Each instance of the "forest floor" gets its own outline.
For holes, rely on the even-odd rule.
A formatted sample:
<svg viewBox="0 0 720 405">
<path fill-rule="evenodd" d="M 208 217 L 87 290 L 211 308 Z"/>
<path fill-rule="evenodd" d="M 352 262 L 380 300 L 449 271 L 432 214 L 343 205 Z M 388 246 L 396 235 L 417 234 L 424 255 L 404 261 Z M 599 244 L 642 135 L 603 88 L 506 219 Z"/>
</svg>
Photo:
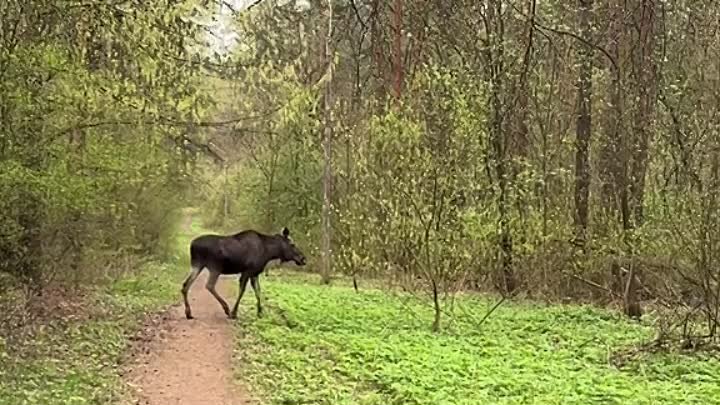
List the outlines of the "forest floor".
<svg viewBox="0 0 720 405">
<path fill-rule="evenodd" d="M 203 272 L 195 282 L 189 294 L 195 320 L 185 320 L 183 305 L 174 306 L 155 328 L 154 332 L 155 336 L 148 341 L 143 342 L 142 349 L 129 366 L 130 371 L 127 377 L 127 382 L 136 389 L 137 404 L 148 405 L 242 405 L 254 403 L 245 390 L 233 382 L 232 367 L 233 338 L 231 325 L 215 299 L 204 288 L 207 272 Z M 221 294 L 228 296 L 230 280 L 220 280 L 218 289 Z"/>
<path fill-rule="evenodd" d="M 132 390 L 122 376 L 130 371 L 120 366 L 132 362 L 128 355 L 149 353 L 149 349 L 127 351 L 129 347 L 153 348 L 154 339 L 163 339 L 170 330 L 182 279 L 187 273 L 187 260 L 178 247 L 178 253 L 161 260 L 120 264 L 126 267 L 122 276 L 108 284 L 101 284 L 67 292 L 52 300 L 64 305 L 49 307 L 45 298 L 41 304 L 45 316 L 18 328 L 10 334 L 22 337 L 5 342 L 0 338 L 0 405 L 46 405 L 137 404 L 130 398 Z M 184 243 L 189 235 L 179 235 L 178 246 Z M 198 316 L 204 305 L 198 304 Z M 205 345 L 199 345 L 194 350 L 201 350 Z"/>
<path fill-rule="evenodd" d="M 253 299 L 241 301 L 239 320 L 227 320 L 215 299 L 204 289 L 205 274 L 198 279 L 189 292 L 195 320 L 185 320 L 179 288 L 188 271 L 187 246 L 191 238 L 205 231 L 189 211 L 177 242 L 177 255 L 166 262 L 148 264 L 88 298 L 84 307 L 98 307 L 85 317 L 66 317 L 44 325 L 23 347 L 0 345 L 0 405 L 90 405 L 94 404 L 175 405 L 316 404 L 320 405 L 453 404 L 543 405 L 547 404 L 720 405 L 720 353 L 665 352 L 636 352 L 632 350 L 655 336 L 651 319 L 630 323 L 619 314 L 602 309 L 575 305 L 551 305 L 519 300 L 503 304 L 482 325 L 478 322 L 495 303 L 492 297 L 462 293 L 443 317 L 442 332 L 431 332 L 432 308 L 424 298 L 362 285 L 360 291 L 354 291 L 349 280 L 337 278 L 330 287 L 320 284 L 318 275 L 276 268 L 262 278 L 266 316 L 257 318 Z M 231 301 L 238 290 L 235 282 L 230 278 L 219 281 L 219 292 Z"/>
<path fill-rule="evenodd" d="M 654 338 L 653 320 L 645 319 L 640 323 L 629 321 L 619 313 L 589 306 L 546 304 L 517 299 L 503 304 L 484 322 L 479 322 L 496 302 L 492 297 L 476 294 L 460 294 L 455 301 L 454 308 L 443 314 L 442 332 L 431 332 L 433 316 L 432 306 L 425 297 L 371 288 L 362 282 L 358 292 L 353 291 L 351 280 L 335 280 L 330 287 L 321 284 L 318 275 L 303 274 L 289 269 L 276 269 L 263 282 L 263 293 L 270 305 L 266 315 L 259 319 L 251 315 L 252 308 L 248 306 L 236 325 L 236 366 L 255 394 L 263 396 L 264 404 L 369 405 L 404 404 L 427 405 L 547 405 L 552 404 L 575 405 L 720 405 L 720 352 L 665 351 L 637 350 Z"/>
<path fill-rule="evenodd" d="M 163 260 L 133 264 L 131 270 L 110 284 L 88 289 L 71 300 L 72 308 L 48 309 L 48 319 L 29 326 L 21 335 L 25 338 L 7 342 L 0 338 L 0 405 L 186 405 L 242 405 L 255 403 L 233 373 L 234 326 L 224 315 L 219 305 L 205 289 L 206 274 L 201 275 L 194 284 L 190 294 L 195 320 L 185 320 L 180 287 L 189 270 L 187 247 L 191 238 L 203 232 L 197 220 L 193 220 L 192 210 L 187 210 L 182 228 L 177 236 L 175 252 Z M 229 299 L 233 298 L 237 288 L 229 278 L 218 283 L 219 292 Z"/>
<path fill-rule="evenodd" d="M 193 320 L 186 320 L 182 302 L 170 308 L 153 327 L 149 334 L 133 349 L 134 359 L 127 365 L 129 372 L 126 376 L 126 381 L 135 391 L 137 405 L 243 405 L 256 403 L 242 387 L 235 383 L 232 370 L 233 336 L 231 322 L 223 313 L 218 302 L 204 289 L 208 272 L 203 272 L 194 283 L 190 290 L 189 297 L 194 316 Z M 218 284 L 218 292 L 228 298 L 233 294 L 232 279 L 221 279 Z M 185 219 L 183 234 L 193 235 L 193 217 L 189 212 Z"/>
</svg>

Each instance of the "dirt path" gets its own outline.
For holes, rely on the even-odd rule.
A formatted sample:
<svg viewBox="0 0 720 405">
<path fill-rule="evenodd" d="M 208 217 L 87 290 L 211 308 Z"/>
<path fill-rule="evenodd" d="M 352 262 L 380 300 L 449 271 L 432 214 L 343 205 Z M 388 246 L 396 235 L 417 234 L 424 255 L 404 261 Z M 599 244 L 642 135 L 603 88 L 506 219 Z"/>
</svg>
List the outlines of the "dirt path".
<svg viewBox="0 0 720 405">
<path fill-rule="evenodd" d="M 130 366 L 128 381 L 137 391 L 137 404 L 148 405 L 236 405 L 255 404 L 243 389 L 233 384 L 232 365 L 232 333 L 230 324 L 216 301 L 204 288 L 207 273 L 203 273 L 194 284 L 189 295 L 195 319 L 189 321 L 185 319 L 182 306 L 176 306 L 158 322 L 152 338 L 144 343 L 140 354 Z M 218 284 L 226 297 L 230 280 L 223 280 Z"/>
<path fill-rule="evenodd" d="M 204 289 L 207 272 L 203 272 L 193 285 L 190 292 L 190 301 L 195 319 L 186 321 L 182 305 L 176 305 L 168 313 L 146 326 L 146 338 L 138 342 L 135 358 L 128 365 L 127 381 L 136 391 L 137 405 L 237 405 L 256 404 L 244 389 L 233 384 L 232 365 L 232 323 L 225 316 L 216 300 Z M 234 279 L 220 279 L 217 290 L 228 299 L 232 299 L 231 288 Z"/>
</svg>

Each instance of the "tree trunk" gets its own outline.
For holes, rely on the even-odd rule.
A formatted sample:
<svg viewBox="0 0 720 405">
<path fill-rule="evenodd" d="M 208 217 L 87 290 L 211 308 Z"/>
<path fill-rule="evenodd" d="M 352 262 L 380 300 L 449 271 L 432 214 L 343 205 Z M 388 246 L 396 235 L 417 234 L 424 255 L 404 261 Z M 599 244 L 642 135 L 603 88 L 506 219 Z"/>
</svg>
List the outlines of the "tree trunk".
<svg viewBox="0 0 720 405">
<path fill-rule="evenodd" d="M 508 212 L 510 204 L 508 194 L 509 190 L 507 144 L 504 121 L 503 94 L 505 85 L 504 74 L 504 24 L 502 18 L 502 0 L 493 0 L 488 8 L 488 25 L 487 29 L 490 48 L 489 53 L 489 78 L 491 90 L 490 97 L 490 103 L 492 112 L 489 120 L 491 139 L 495 162 L 495 168 L 499 190 L 498 201 L 501 260 L 501 269 L 503 288 L 507 293 L 511 293 L 516 289 L 517 285 L 513 269 L 513 243 Z"/>
<path fill-rule="evenodd" d="M 394 72 L 393 83 L 394 94 L 397 99 L 401 99 L 404 76 L 403 38 L 403 6 L 404 0 L 395 0 L 394 5 L 394 37 L 393 68 Z"/>
<path fill-rule="evenodd" d="M 614 220 L 623 218 L 624 227 L 628 226 L 625 220 L 626 215 L 620 213 L 627 211 L 627 199 L 624 195 L 625 184 L 624 177 L 624 168 L 626 164 L 624 154 L 623 138 L 621 133 L 624 104 L 623 89 L 623 49 L 622 44 L 624 40 L 624 10 L 619 0 L 609 2 L 610 21 L 608 50 L 614 61 L 608 65 L 611 82 L 607 91 L 610 104 L 604 116 L 603 124 L 605 136 L 601 145 L 599 172 L 601 184 L 602 207 L 605 215 Z"/>
<path fill-rule="evenodd" d="M 639 281 L 638 283 L 635 267 L 635 263 L 632 263 L 629 271 L 628 272 L 624 295 L 624 311 L 627 316 L 634 319 L 640 319 L 643 313 L 637 295 L 638 295 L 637 291 L 639 288 Z"/>
<path fill-rule="evenodd" d="M 328 76 L 325 84 L 324 99 L 324 123 L 323 146 L 324 165 L 323 178 L 322 232 L 322 245 L 321 249 L 322 261 L 322 279 L 323 283 L 329 284 L 331 272 L 331 255 L 332 225 L 331 221 L 332 211 L 332 175 L 333 119 L 332 121 L 333 98 L 334 54 L 332 39 L 333 27 L 333 9 L 332 0 L 328 0 L 327 7 L 327 33 L 325 45 L 325 59 L 327 64 Z"/>
<path fill-rule="evenodd" d="M 372 4 L 371 25 L 371 46 L 373 62 L 374 73 L 376 81 L 376 97 L 379 102 L 384 102 L 386 95 L 386 67 L 384 54 L 385 52 L 383 44 L 384 40 L 381 29 L 383 8 L 384 1 L 377 0 L 373 0 Z"/>
<path fill-rule="evenodd" d="M 654 54 L 655 42 L 654 28 L 655 20 L 655 7 L 652 0 L 640 0 L 641 4 L 636 7 L 637 19 L 639 23 L 638 38 L 634 41 L 633 56 L 633 75 L 635 79 L 637 105 L 635 109 L 634 120 L 634 136 L 631 155 L 632 163 L 630 170 L 630 190 L 634 220 L 634 225 L 641 226 L 644 221 L 644 197 L 645 183 L 648 161 L 648 149 L 652 132 L 652 124 L 656 99 L 656 68 Z"/>
<path fill-rule="evenodd" d="M 589 194 L 590 184 L 589 149 L 592 127 L 591 97 L 592 93 L 592 49 L 587 45 L 582 43 L 578 52 L 578 63 L 580 69 L 578 87 L 578 111 L 576 129 L 575 194 L 574 192 L 575 212 L 576 241 L 584 250 L 587 237 L 587 233 L 589 213 Z M 591 26 L 590 22 L 591 16 L 592 0 L 578 0 L 578 16 L 580 32 L 583 38 L 589 41 L 591 34 Z"/>
<path fill-rule="evenodd" d="M 222 224 L 223 226 L 227 225 L 227 221 L 229 214 L 229 201 L 228 190 L 229 186 L 228 181 L 229 181 L 228 176 L 228 171 L 227 162 L 223 162 L 223 211 Z"/>
<path fill-rule="evenodd" d="M 440 332 L 441 313 L 441 309 L 439 299 L 439 293 L 437 283 L 433 277 L 432 284 L 433 301 L 434 309 L 434 321 L 432 327 L 432 332 Z"/>
</svg>

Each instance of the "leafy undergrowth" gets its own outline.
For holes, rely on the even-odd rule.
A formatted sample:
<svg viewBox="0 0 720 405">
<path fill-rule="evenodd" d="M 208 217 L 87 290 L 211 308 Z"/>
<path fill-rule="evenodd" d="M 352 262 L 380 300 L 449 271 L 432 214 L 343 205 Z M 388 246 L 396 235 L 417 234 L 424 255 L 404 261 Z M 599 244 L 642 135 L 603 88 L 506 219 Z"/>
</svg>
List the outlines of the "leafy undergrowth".
<svg viewBox="0 0 720 405">
<path fill-rule="evenodd" d="M 191 234 L 198 231 L 193 226 L 177 236 L 177 256 L 166 258 L 164 263 L 155 262 L 147 264 L 134 274 L 129 274 L 108 286 L 94 291 L 84 298 L 83 314 L 74 313 L 67 317 L 56 317 L 36 328 L 32 335 L 32 339 L 23 343 L 21 348 L 4 346 L 0 338 L 0 405 L 68 405 L 113 404 L 126 397 L 127 387 L 123 385 L 118 370 L 130 338 L 147 314 L 159 311 L 178 301 L 179 286 L 186 273 L 188 259 L 186 249 Z"/>
<path fill-rule="evenodd" d="M 620 369 L 610 365 L 612 351 L 652 338 L 652 328 L 627 322 L 610 313 L 587 307 L 549 306 L 527 303 L 507 304 L 501 307 L 479 328 L 467 320 L 480 318 L 493 303 L 477 298 L 461 298 L 458 303 L 466 314 L 446 324 L 447 328 L 439 335 L 429 332 L 432 315 L 427 306 L 408 298 L 393 297 L 378 291 L 355 291 L 341 287 L 324 287 L 276 274 L 261 280 L 268 300 L 267 316 L 258 319 L 254 312 L 254 299 L 244 299 L 237 346 L 240 377 L 271 404 L 433 404 L 473 405 L 496 404 L 623 404 L 720 404 L 720 360 L 676 353 L 645 356 Z"/>
<path fill-rule="evenodd" d="M 177 271 L 168 265 L 152 264 L 136 275 L 126 277 L 109 287 L 93 293 L 88 301 L 92 308 L 86 308 L 90 315 L 79 320 L 56 319 L 41 326 L 32 337 L 32 341 L 23 343 L 22 355 L 13 347 L 0 347 L 0 405 L 59 405 L 112 404 L 124 394 L 117 370 L 131 331 L 138 325 L 144 314 L 158 309 L 177 300 L 177 281 L 171 280 Z"/>
</svg>

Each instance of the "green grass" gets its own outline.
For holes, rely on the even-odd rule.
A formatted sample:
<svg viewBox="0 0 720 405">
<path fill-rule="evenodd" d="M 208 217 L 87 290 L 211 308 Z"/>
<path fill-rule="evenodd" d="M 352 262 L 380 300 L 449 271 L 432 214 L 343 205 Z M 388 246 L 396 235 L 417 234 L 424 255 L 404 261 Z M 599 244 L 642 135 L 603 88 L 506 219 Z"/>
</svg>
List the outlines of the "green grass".
<svg viewBox="0 0 720 405">
<path fill-rule="evenodd" d="M 263 279 L 263 289 L 271 305 L 266 317 L 258 319 L 254 312 L 254 299 L 243 299 L 241 321 L 237 328 L 238 376 L 271 404 L 434 404 L 474 405 L 507 404 L 604 404 L 720 404 L 720 361 L 676 354 L 648 355 L 630 363 L 620 370 L 609 363 L 610 352 L 652 338 L 652 328 L 629 323 L 610 313 L 586 307 L 508 304 L 501 307 L 479 328 L 467 319 L 480 318 L 493 303 L 480 299 L 462 298 L 458 303 L 470 316 L 457 316 L 441 334 L 430 333 L 432 314 L 428 305 L 391 296 L 378 291 L 362 291 L 358 295 L 351 288 L 319 286 L 273 275 Z"/>
<path fill-rule="evenodd" d="M 0 405 L 112 405 L 126 398 L 127 390 L 119 374 L 119 365 L 128 346 L 128 339 L 146 314 L 158 311 L 178 301 L 180 282 L 187 272 L 187 255 L 185 247 L 190 235 L 182 234 L 177 237 L 178 254 L 164 263 L 150 263 L 134 274 L 128 275 L 108 286 L 96 290 L 90 294 L 86 317 L 54 320 L 44 325 L 32 335 L 32 341 L 25 342 L 22 356 L 12 347 L 4 347 L 0 340 Z"/>
<path fill-rule="evenodd" d="M 125 392 L 118 373 L 118 365 L 127 346 L 129 334 L 138 324 L 143 314 L 157 310 L 167 304 L 177 301 L 177 282 L 173 282 L 171 275 L 176 271 L 168 265 L 152 264 L 136 275 L 128 277 L 94 294 L 90 302 L 93 306 L 91 318 L 82 320 L 56 320 L 44 325 L 27 344 L 23 351 L 30 354 L 17 357 L 11 348 L 0 349 L 4 367 L 0 368 L 0 405 L 59 405 L 114 404 Z"/>
</svg>

